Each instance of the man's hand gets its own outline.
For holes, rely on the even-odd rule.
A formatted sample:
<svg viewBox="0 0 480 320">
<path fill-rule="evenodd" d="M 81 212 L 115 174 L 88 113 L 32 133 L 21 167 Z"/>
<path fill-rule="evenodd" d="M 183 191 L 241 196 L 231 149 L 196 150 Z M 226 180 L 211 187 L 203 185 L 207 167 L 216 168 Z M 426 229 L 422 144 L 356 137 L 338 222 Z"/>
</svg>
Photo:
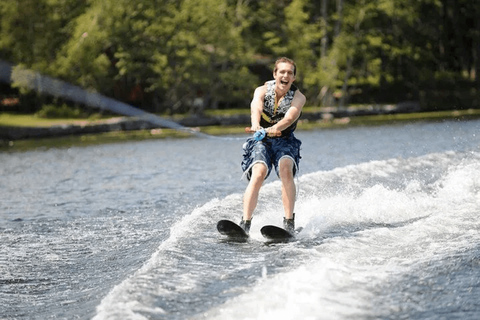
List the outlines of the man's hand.
<svg viewBox="0 0 480 320">
<path fill-rule="evenodd" d="M 281 136 L 281 131 L 280 131 L 273 127 L 272 127 L 265 129 L 265 130 L 268 136 L 274 137 L 277 136 Z M 246 133 L 254 133 L 257 131 L 263 129 L 260 127 L 258 127 L 258 130 L 254 130 L 253 128 L 255 127 L 246 127 L 245 130 Z"/>
<path fill-rule="evenodd" d="M 273 137 L 277 136 L 281 136 L 281 131 L 277 130 L 275 126 L 273 126 L 266 129 L 266 131 L 268 136 L 272 136 Z"/>
<path fill-rule="evenodd" d="M 250 127 L 250 131 L 254 133 L 255 132 L 260 130 L 263 129 L 260 125 L 255 125 Z"/>
</svg>

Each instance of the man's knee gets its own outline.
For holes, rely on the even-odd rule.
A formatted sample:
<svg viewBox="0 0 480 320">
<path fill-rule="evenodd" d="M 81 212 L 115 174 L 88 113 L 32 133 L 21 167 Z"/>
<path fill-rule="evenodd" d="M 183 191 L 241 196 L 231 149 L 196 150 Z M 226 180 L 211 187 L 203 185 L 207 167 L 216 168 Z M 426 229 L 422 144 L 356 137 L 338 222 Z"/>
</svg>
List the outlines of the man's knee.
<svg viewBox="0 0 480 320">
<path fill-rule="evenodd" d="M 267 166 L 263 163 L 259 162 L 260 163 L 256 163 L 252 168 L 252 171 L 251 180 L 253 179 L 257 179 L 264 180 L 268 172 L 268 170 Z"/>
<path fill-rule="evenodd" d="M 294 164 L 292 159 L 288 158 L 282 158 L 279 163 L 279 173 L 280 179 L 284 180 L 285 179 L 293 179 L 294 173 Z"/>
</svg>

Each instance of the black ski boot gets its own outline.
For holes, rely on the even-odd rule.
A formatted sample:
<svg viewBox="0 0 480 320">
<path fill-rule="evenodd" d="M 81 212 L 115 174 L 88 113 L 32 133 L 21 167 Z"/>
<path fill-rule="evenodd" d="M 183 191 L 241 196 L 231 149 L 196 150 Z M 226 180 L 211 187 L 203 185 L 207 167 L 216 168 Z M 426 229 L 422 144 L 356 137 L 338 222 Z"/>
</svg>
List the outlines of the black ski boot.
<svg viewBox="0 0 480 320">
<path fill-rule="evenodd" d="M 295 214 L 293 214 L 293 218 L 292 219 L 288 219 L 284 218 L 283 222 L 284 226 L 284 229 L 293 235 L 295 235 L 295 224 L 294 220 L 295 218 Z"/>
<path fill-rule="evenodd" d="M 242 220 L 239 225 L 243 228 L 247 235 L 248 234 L 249 234 L 250 229 L 251 225 L 251 220 L 243 220 L 243 217 Z"/>
</svg>

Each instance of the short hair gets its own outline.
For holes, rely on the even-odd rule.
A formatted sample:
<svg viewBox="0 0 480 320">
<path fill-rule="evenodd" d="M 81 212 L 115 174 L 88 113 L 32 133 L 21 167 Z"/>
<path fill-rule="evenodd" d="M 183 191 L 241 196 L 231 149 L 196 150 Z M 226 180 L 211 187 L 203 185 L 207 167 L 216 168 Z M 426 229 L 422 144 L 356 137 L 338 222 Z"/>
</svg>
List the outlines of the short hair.
<svg viewBox="0 0 480 320">
<path fill-rule="evenodd" d="M 296 75 L 296 65 L 294 61 L 294 60 L 291 59 L 286 57 L 281 57 L 276 60 L 274 69 L 274 73 L 276 73 L 278 68 L 277 67 L 279 63 L 289 63 L 293 65 L 294 67 L 294 75 Z"/>
</svg>

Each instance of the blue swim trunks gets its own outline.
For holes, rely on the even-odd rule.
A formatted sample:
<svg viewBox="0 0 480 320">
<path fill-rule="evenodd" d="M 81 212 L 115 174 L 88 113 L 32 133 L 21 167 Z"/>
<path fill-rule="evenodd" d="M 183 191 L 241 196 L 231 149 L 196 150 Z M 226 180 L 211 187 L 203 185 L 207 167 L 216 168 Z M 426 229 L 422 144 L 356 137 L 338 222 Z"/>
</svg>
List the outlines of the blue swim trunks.
<svg viewBox="0 0 480 320">
<path fill-rule="evenodd" d="M 282 158 L 286 157 L 291 158 L 294 162 L 294 176 L 297 172 L 299 167 L 299 162 L 301 158 L 300 151 L 301 141 L 296 138 L 292 132 L 290 135 L 284 137 L 274 138 L 266 138 L 260 141 L 257 141 L 252 138 L 248 139 L 243 146 L 244 155 L 243 156 L 243 160 L 241 164 L 244 175 L 250 181 L 252 167 L 257 163 L 264 163 L 268 169 L 266 179 L 270 174 L 272 168 L 274 166 L 278 177 L 279 175 L 279 163 Z"/>
</svg>

